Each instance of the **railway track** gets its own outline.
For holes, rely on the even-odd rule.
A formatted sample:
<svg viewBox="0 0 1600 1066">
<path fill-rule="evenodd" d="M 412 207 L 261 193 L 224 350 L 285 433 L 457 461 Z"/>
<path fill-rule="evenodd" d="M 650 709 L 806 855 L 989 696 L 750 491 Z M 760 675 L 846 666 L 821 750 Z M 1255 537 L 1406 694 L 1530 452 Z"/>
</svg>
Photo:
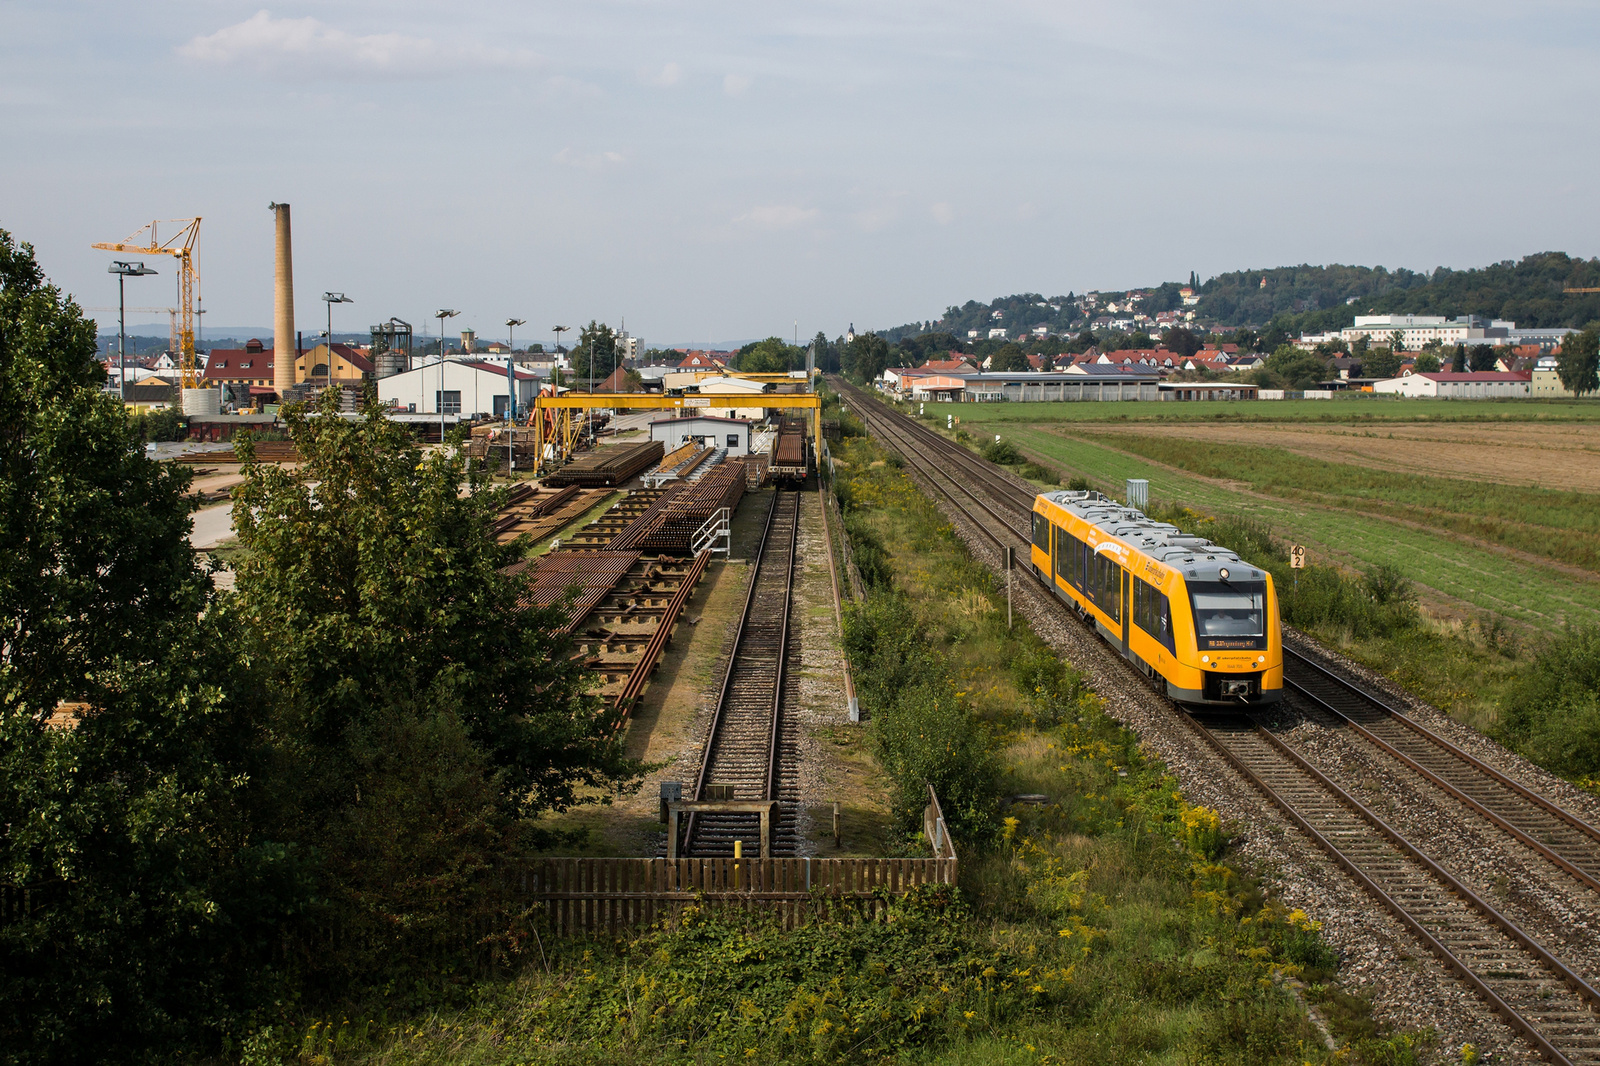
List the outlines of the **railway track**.
<svg viewBox="0 0 1600 1066">
<path fill-rule="evenodd" d="M 1600 830 L 1531 789 L 1510 778 L 1393 707 L 1381 697 L 1358 686 L 1298 652 L 1285 648 L 1285 684 L 1294 694 L 1522 844 L 1595 893 L 1600 894 Z"/>
<path fill-rule="evenodd" d="M 783 774 L 786 739 L 782 712 L 801 497 L 801 492 L 778 490 L 773 495 L 745 603 L 706 742 L 693 798 L 708 799 L 714 786 L 731 790 L 735 800 L 776 800 L 784 803 L 773 831 L 773 855 L 796 854 L 799 838 L 796 784 Z M 752 815 L 703 813 L 690 816 L 685 829 L 687 854 L 695 856 L 732 856 L 734 840 L 741 840 L 749 855 L 759 854 L 759 823 Z"/>
<path fill-rule="evenodd" d="M 1545 1059 L 1559 1063 L 1600 1063 L 1600 993 L 1539 941 L 1257 721 L 1242 715 L 1201 719 L 1183 715 L 1192 730 L 1395 917 Z M 1286 685 L 1299 698 L 1456 802 L 1589 889 L 1600 893 L 1600 832 L 1547 798 L 1513 780 L 1396 710 L 1383 700 L 1286 647 Z M 954 443 L 875 401 L 859 389 L 843 388 L 872 432 L 895 449 L 997 548 L 1028 549 L 1032 493 Z M 1045 598 L 1059 610 L 1067 610 L 1053 594 Z"/>
</svg>

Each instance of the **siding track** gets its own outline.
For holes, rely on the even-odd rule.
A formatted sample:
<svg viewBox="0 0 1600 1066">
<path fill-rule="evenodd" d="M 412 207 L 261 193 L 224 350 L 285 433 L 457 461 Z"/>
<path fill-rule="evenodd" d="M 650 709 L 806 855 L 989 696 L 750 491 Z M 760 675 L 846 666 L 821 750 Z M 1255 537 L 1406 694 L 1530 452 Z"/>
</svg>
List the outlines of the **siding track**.
<svg viewBox="0 0 1600 1066">
<path fill-rule="evenodd" d="M 792 745 L 785 743 L 783 701 L 801 497 L 800 491 L 774 490 L 761 544 L 705 746 L 693 798 L 706 799 L 709 785 L 732 786 L 734 800 L 787 800 L 773 829 L 773 855 L 795 855 L 799 846 L 798 787 L 784 771 L 794 763 Z M 734 840 L 742 840 L 749 856 L 759 855 L 759 823 L 753 815 L 699 814 L 688 817 L 686 854 L 699 857 L 732 856 Z"/>
<path fill-rule="evenodd" d="M 1600 993 L 1535 937 L 1462 882 L 1425 850 L 1345 791 L 1251 716 L 1182 716 L 1192 730 L 1400 922 L 1544 1058 L 1555 1063 L 1600 1063 Z M 1436 788 L 1467 817 L 1484 819 L 1520 846 L 1529 848 L 1589 890 L 1600 895 L 1600 831 L 1545 797 L 1482 762 L 1350 681 L 1285 647 L 1286 684 L 1296 697 Z M 837 386 L 874 436 L 900 453 L 911 468 L 999 549 L 1013 548 L 1028 556 L 1033 490 L 945 438 L 875 400 L 865 392 L 838 381 Z M 1072 612 L 1053 595 L 1045 599 L 1064 615 Z"/>
</svg>

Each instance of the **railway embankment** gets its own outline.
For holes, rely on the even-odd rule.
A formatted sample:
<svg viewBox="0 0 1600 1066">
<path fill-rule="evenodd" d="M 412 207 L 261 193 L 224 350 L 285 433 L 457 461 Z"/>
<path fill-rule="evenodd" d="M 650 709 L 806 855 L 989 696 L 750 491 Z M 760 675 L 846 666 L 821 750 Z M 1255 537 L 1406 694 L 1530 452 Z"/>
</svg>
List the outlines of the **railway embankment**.
<svg viewBox="0 0 1600 1066">
<path fill-rule="evenodd" d="M 1265 871 L 1277 897 L 1302 907 L 1325 923 L 1323 932 L 1343 956 L 1342 975 L 1351 988 L 1372 996 L 1375 1016 L 1399 1027 L 1436 1032 L 1435 1054 L 1453 1054 L 1460 1048 L 1512 1059 L 1530 1057 L 1541 1029 L 1565 1047 L 1582 1046 L 1589 1022 L 1581 1017 L 1540 1017 L 1542 999 L 1522 1000 L 1522 1033 L 1503 1025 L 1466 978 L 1459 979 L 1414 936 L 1414 930 L 1374 904 L 1374 895 L 1308 840 L 1286 814 L 1263 803 L 1261 781 L 1227 764 L 1123 663 L 1076 622 L 1066 619 L 1053 599 L 1030 581 L 1020 585 L 1019 604 L 1052 647 L 1083 669 L 1117 719 L 1137 730 L 1146 748 L 1161 754 L 1195 800 L 1213 805 L 1237 826 L 1237 854 Z M 1019 477 L 993 468 L 939 438 L 916 440 L 916 427 L 879 416 L 875 405 L 862 396 L 858 405 L 876 433 L 903 452 L 920 485 L 936 497 L 973 554 L 995 566 L 1007 538 L 1026 544 L 1026 501 L 1035 488 Z M 1485 963 L 1487 973 L 1522 990 L 1559 976 L 1540 977 L 1531 953 L 1526 961 Z M 1535 939 L 1553 930 L 1509 904 L 1494 920 L 1514 924 L 1519 912 Z M 1485 920 L 1482 910 L 1453 916 L 1467 927 Z M 1462 934 L 1473 944 L 1484 934 L 1440 927 L 1445 939 Z M 1555 961 L 1587 971 L 1583 951 Z M 1426 837 L 1426 847 L 1435 853 L 1450 841 Z M 1577 896 L 1578 916 L 1592 912 L 1592 904 Z M 1498 840 L 1490 861 L 1501 861 L 1505 842 Z M 1460 822 L 1464 812 L 1458 809 L 1439 815 Z M 1414 924 L 1417 916 L 1401 907 L 1395 912 Z M 1485 856 L 1482 850 L 1460 856 L 1468 861 Z M 1557 956 L 1566 949 L 1559 937 L 1553 938 Z M 1581 996 L 1585 975 L 1573 972 Z M 1558 918 L 1559 904 L 1543 917 Z M 1414 822 L 1409 831 L 1426 830 Z"/>
</svg>

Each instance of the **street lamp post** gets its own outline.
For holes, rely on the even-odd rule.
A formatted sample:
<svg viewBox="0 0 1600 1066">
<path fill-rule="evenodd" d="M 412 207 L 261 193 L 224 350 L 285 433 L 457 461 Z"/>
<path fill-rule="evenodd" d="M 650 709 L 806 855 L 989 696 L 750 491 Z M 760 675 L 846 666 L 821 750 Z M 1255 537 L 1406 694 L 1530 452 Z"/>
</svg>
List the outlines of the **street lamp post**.
<svg viewBox="0 0 1600 1066">
<path fill-rule="evenodd" d="M 440 350 L 439 355 L 440 377 L 440 387 L 437 400 L 440 417 L 441 446 L 445 437 L 445 343 L 443 339 L 444 322 L 448 318 L 457 316 L 460 312 L 453 309 L 441 309 L 434 314 L 440 320 Z"/>
<path fill-rule="evenodd" d="M 119 387 L 122 399 L 127 401 L 125 315 L 125 300 L 124 289 L 126 276 L 137 276 L 156 275 L 158 272 L 145 266 L 144 262 L 134 263 L 123 261 L 115 261 L 108 267 L 108 271 L 119 276 Z"/>
<path fill-rule="evenodd" d="M 514 329 L 516 325 L 525 324 L 525 320 L 514 318 L 507 318 L 508 334 L 507 373 L 508 379 L 507 427 L 508 437 L 508 473 L 514 472 L 514 446 L 516 407 L 516 387 L 514 367 Z"/>
<path fill-rule="evenodd" d="M 353 299 L 348 297 L 343 293 L 325 292 L 321 298 L 327 303 L 328 326 L 327 339 L 327 386 L 330 390 L 333 386 L 333 362 L 334 358 L 333 343 L 333 335 L 331 327 L 331 309 L 334 303 L 354 303 Z"/>
</svg>

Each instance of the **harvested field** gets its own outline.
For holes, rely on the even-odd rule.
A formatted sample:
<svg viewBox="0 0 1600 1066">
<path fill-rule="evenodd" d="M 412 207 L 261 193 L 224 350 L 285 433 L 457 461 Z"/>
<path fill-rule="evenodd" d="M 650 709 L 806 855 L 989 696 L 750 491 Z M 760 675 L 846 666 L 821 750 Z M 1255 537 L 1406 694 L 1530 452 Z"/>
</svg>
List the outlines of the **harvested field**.
<svg viewBox="0 0 1600 1066">
<path fill-rule="evenodd" d="M 1393 423 L 1378 428 L 1326 423 L 1185 423 L 1126 426 L 1096 424 L 1093 428 L 1096 436 L 1111 437 L 1122 433 L 1200 440 L 1205 442 L 1275 447 L 1312 458 L 1389 470 L 1405 470 L 1434 476 L 1600 493 L 1600 425 L 1588 423 Z"/>
</svg>

